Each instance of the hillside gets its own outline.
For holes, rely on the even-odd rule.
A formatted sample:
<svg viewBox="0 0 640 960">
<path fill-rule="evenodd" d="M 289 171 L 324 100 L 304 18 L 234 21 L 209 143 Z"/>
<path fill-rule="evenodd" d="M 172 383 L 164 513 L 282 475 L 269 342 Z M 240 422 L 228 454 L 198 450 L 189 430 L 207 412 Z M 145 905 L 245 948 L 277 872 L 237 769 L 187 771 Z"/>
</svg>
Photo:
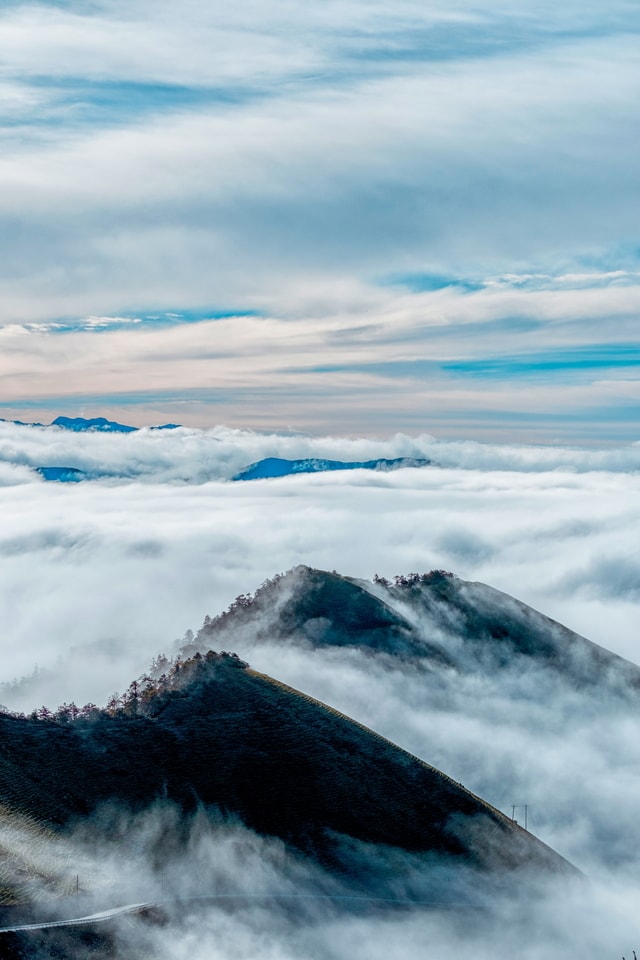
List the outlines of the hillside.
<svg viewBox="0 0 640 960">
<path fill-rule="evenodd" d="M 5 817 L 17 813 L 41 830 L 59 831 L 87 820 L 105 803 L 116 803 L 129 810 L 145 810 L 158 798 L 173 802 L 187 816 L 203 806 L 225 817 L 234 817 L 262 835 L 277 837 L 323 868 L 362 887 L 385 882 L 382 851 L 392 848 L 425 857 L 424 870 L 434 869 L 434 857 L 456 867 L 494 873 L 527 867 L 566 870 L 567 862 L 492 807 L 443 774 L 346 717 L 263 674 L 253 671 L 231 654 L 208 654 L 179 665 L 173 676 L 141 691 L 122 709 L 66 722 L 0 715 L 0 801 Z M 4 902 L 21 899 L 20 884 L 5 885 Z"/>
<path fill-rule="evenodd" d="M 260 638 L 298 641 L 316 646 L 358 646 L 374 652 L 410 657 L 427 657 L 450 664 L 450 658 L 440 645 L 430 642 L 402 612 L 394 607 L 391 597 L 386 598 L 371 591 L 371 585 L 351 578 L 301 565 L 285 574 L 268 581 L 251 597 L 247 595 L 240 596 L 225 613 L 213 619 L 207 618 L 196 639 L 194 650 L 213 645 L 222 646 L 245 633 Z"/>
<path fill-rule="evenodd" d="M 552 669 L 574 685 L 613 683 L 640 687 L 640 668 L 581 636 L 525 604 L 485 584 L 466 581 L 444 571 L 395 578 L 394 583 L 380 578 L 368 582 L 300 565 L 283 575 L 266 582 L 253 596 L 240 596 L 227 612 L 213 619 L 208 618 L 197 636 L 193 649 L 224 645 L 228 638 L 241 636 L 293 642 L 314 647 L 348 646 L 437 669 L 446 665 L 464 673 L 479 672 L 493 676 L 501 667 L 514 665 L 521 658 L 529 664 Z"/>
</svg>

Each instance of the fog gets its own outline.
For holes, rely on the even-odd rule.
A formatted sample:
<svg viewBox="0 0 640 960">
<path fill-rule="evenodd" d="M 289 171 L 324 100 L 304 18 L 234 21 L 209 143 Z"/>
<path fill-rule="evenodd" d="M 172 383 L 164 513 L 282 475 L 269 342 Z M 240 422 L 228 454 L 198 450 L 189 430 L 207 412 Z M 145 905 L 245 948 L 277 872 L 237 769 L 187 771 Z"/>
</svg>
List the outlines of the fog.
<svg viewBox="0 0 640 960">
<path fill-rule="evenodd" d="M 579 473 L 602 471 L 618 474 L 634 473 L 640 470 L 640 443 L 585 448 L 562 445 L 496 444 L 437 439 L 427 434 L 412 435 L 396 434 L 387 438 L 328 436 L 307 436 L 294 432 L 264 433 L 220 427 L 204 430 L 183 427 L 171 430 L 143 429 L 127 434 L 94 431 L 76 432 L 60 428 L 24 426 L 0 420 L 0 485 L 10 486 L 28 482 L 43 482 L 34 469 L 45 466 L 71 467 L 114 480 L 137 480 L 149 483 L 182 483 L 199 484 L 213 480 L 228 480 L 249 464 L 266 457 L 300 458 L 315 457 L 349 461 L 401 457 L 428 458 L 446 468 L 538 474 L 561 470 Z"/>
<path fill-rule="evenodd" d="M 248 904 L 235 914 L 222 910 L 212 910 L 206 919 L 185 917 L 163 931 L 128 930 L 123 936 L 127 960 L 142 945 L 157 958 L 207 960 L 232 957 L 304 958 L 382 960 L 388 957 L 433 957 L 439 960 L 456 960 L 465 954 L 486 960 L 516 956 L 531 960 L 568 960 L 577 956 L 590 960 L 619 955 L 622 948 L 630 955 L 635 932 L 631 904 L 613 906 L 606 891 L 597 891 L 588 896 L 568 895 L 563 891 L 561 908 L 547 901 L 533 907 L 522 903 L 481 919 L 417 909 L 362 916 L 320 907 L 302 910 L 296 920 L 279 910 L 277 902 L 263 906 Z"/>
<path fill-rule="evenodd" d="M 636 607 L 639 590 L 637 478 L 640 445 L 595 450 L 514 447 L 442 442 L 426 437 L 374 440 L 261 435 L 229 430 L 142 431 L 128 435 L 77 434 L 3 424 L 0 428 L 3 482 L 0 510 L 0 604 L 3 612 L 2 679 L 6 683 L 40 670 L 41 683 L 25 687 L 23 698 L 0 689 L 0 701 L 20 710 L 67 700 L 104 702 L 109 693 L 122 689 L 177 638 L 225 608 L 237 594 L 253 591 L 264 579 L 300 563 L 362 577 L 444 568 L 470 580 L 481 580 L 511 594 L 603 645 L 637 661 Z M 383 473 L 362 471 L 311 475 L 233 484 L 225 480 L 251 461 L 267 455 L 328 457 L 347 460 L 400 455 L 429 457 L 442 466 Z M 140 477 L 73 484 L 47 483 L 24 465 L 40 462 L 124 473 L 137 467 Z"/>
<path fill-rule="evenodd" d="M 453 910 L 433 902 L 420 887 L 420 858 L 394 854 L 393 867 L 400 879 L 383 886 L 355 889 L 329 877 L 279 842 L 261 839 L 237 824 L 198 813 L 184 830 L 170 805 L 165 803 L 139 816 L 106 807 L 91 823 L 67 836 L 68 851 L 80 866 L 82 888 L 94 890 L 92 896 L 82 895 L 85 910 L 115 902 L 152 902 L 158 905 L 151 914 L 126 916 L 105 928 L 116 943 L 113 955 L 122 960 L 151 956 L 160 960 L 215 960 L 225 958 L 350 958 L 425 957 L 452 960 L 468 953 L 483 960 L 515 956 L 533 960 L 618 957 L 638 942 L 637 888 L 621 885 L 612 875 L 596 881 L 514 876 L 509 892 L 468 875 L 473 906 L 462 897 Z M 423 874 L 446 888 L 450 879 L 443 864 L 422 862 Z M 71 960 L 80 960 L 87 948 L 80 944 L 63 955 Z M 49 960 L 52 952 L 32 950 L 32 960 Z M 122 862 L 122 844 L 125 838 L 129 855 L 125 873 Z M 166 844 L 172 833 L 181 836 L 181 843 Z M 361 851 L 353 844 L 352 857 L 356 865 Z"/>
<path fill-rule="evenodd" d="M 637 604 L 640 587 L 637 446 L 603 449 L 529 448 L 441 442 L 425 437 L 382 440 L 265 436 L 227 430 L 77 435 L 3 425 L 0 548 L 0 598 L 3 620 L 1 703 L 20 711 L 67 701 L 101 703 L 147 669 L 153 655 L 174 652 L 182 635 L 272 575 L 302 563 L 358 577 L 445 568 L 466 579 L 484 581 L 516 597 L 608 648 L 638 662 Z M 524 670 L 519 662 L 495 676 L 480 672 L 436 674 L 347 649 L 318 651 L 239 635 L 232 647 L 253 665 L 351 715 L 442 770 L 510 815 L 514 804 L 519 821 L 527 803 L 529 828 L 589 876 L 589 890 L 511 902 L 490 917 L 468 923 L 439 912 L 353 916 L 328 905 L 306 908 L 301 922 L 277 904 L 211 910 L 192 924 L 176 914 L 163 929 L 133 919 L 123 925 L 119 956 L 199 957 L 370 957 L 423 955 L 427 942 L 432 956 L 447 960 L 473 948 L 475 957 L 618 957 L 640 943 L 636 908 L 640 879 L 637 797 L 640 791 L 640 732 L 635 698 L 607 685 L 582 693 L 541 667 Z M 301 864 L 286 866 L 256 838 L 247 841 L 249 867 L 219 872 L 233 843 L 200 835 L 193 880 L 180 879 L 178 887 L 193 893 L 214 859 L 218 888 L 247 890 L 243 878 L 267 893 L 299 885 Z M 383 473 L 360 470 L 232 484 L 228 477 L 248 463 L 267 455 L 360 459 L 379 456 L 429 456 L 440 466 Z M 29 468 L 45 458 L 54 463 L 118 472 L 120 478 L 71 484 L 45 483 Z M 308 884 L 318 890 L 325 881 L 314 875 Z"/>
</svg>

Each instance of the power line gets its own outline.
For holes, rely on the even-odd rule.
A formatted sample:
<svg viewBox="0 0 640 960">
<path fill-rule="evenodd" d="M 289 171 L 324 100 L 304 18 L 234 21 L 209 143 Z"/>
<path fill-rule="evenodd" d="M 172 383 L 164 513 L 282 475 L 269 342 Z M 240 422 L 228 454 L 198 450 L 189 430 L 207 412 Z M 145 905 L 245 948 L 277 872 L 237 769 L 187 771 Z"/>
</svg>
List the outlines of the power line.
<svg viewBox="0 0 640 960">
<path fill-rule="evenodd" d="M 528 804 L 512 804 L 512 821 L 517 823 L 515 816 L 515 811 L 520 808 L 524 808 L 524 829 L 528 831 Z"/>
</svg>

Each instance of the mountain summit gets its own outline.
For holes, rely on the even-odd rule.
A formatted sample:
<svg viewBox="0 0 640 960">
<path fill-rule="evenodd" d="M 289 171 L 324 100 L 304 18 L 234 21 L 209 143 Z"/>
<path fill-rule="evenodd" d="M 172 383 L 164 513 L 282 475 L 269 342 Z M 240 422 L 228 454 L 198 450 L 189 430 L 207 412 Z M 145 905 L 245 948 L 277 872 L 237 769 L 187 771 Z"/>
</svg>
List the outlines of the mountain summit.
<svg viewBox="0 0 640 960">
<path fill-rule="evenodd" d="M 280 838 L 294 851 L 360 889 L 382 891 L 402 873 L 402 856 L 411 857 L 412 868 L 421 870 L 435 897 L 439 867 L 468 879 L 469 872 L 497 877 L 515 869 L 570 870 L 566 861 L 491 806 L 442 773 L 345 716 L 266 675 L 253 671 L 233 654 L 207 652 L 175 665 L 169 676 L 133 685 L 126 702 L 82 716 L 27 718 L 0 714 L 0 809 L 7 824 L 12 814 L 58 835 L 72 825 L 100 823 L 99 812 L 107 804 L 140 813 L 159 801 L 172 803 L 187 818 L 201 808 L 224 820 L 234 818 L 261 835 Z M 28 886 L 13 877 L 2 892 L 5 902 L 28 896 Z M 393 876 L 389 874 L 389 850 L 396 850 Z M 44 865 L 40 870 L 41 886 L 47 876 Z"/>
<path fill-rule="evenodd" d="M 264 583 L 253 596 L 240 595 L 227 611 L 214 619 L 208 618 L 197 635 L 192 649 L 220 646 L 239 636 L 321 647 L 353 647 L 402 660 L 411 660 L 436 669 L 447 666 L 465 673 L 476 672 L 488 674 L 519 663 L 551 670 L 572 684 L 580 686 L 609 682 L 640 687 L 640 668 L 578 634 L 514 598 L 483 583 L 465 581 L 443 570 L 397 577 L 392 581 L 377 577 L 371 582 L 301 565 Z"/>
</svg>

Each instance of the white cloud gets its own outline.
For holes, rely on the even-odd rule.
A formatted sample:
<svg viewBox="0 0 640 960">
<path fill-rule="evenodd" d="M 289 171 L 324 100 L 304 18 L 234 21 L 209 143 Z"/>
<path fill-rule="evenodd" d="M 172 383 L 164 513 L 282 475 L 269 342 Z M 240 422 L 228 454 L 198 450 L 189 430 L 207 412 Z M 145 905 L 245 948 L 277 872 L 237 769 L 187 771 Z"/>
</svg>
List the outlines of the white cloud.
<svg viewBox="0 0 640 960">
<path fill-rule="evenodd" d="M 566 393 L 544 382 L 506 389 L 448 375 L 389 382 L 368 372 L 305 376 L 290 369 L 416 358 L 433 362 L 635 340 L 637 309 L 635 115 L 640 77 L 634 40 L 638 12 L 628 4 L 534 5 L 526 1 L 480 9 L 469 1 L 433 7 L 405 1 L 389 12 L 381 3 L 337 2 L 322 7 L 244 2 L 224 11 L 193 2 L 179 12 L 171 4 L 11 5 L 2 11 L 4 101 L 11 116 L 1 132 L 0 211 L 6 243 L 0 246 L 0 325 L 26 325 L 31 337 L 3 336 L 6 403 L 42 398 L 43 409 L 54 411 L 55 397 L 171 392 L 175 405 L 161 419 L 177 419 L 180 400 L 191 424 L 212 423 L 212 406 L 222 403 L 225 423 L 318 430 L 429 429 L 453 433 L 464 411 L 485 409 L 478 436 L 491 437 L 499 421 L 508 438 L 507 412 L 523 413 L 517 428 L 548 440 L 579 434 L 586 419 L 617 420 L 616 437 L 631 436 L 623 415 L 636 398 L 631 387 L 611 387 L 612 373 L 575 388 L 575 371 L 557 373 Z M 64 343 L 53 343 L 56 324 L 101 330 L 102 317 L 132 318 L 191 309 L 201 312 L 234 309 L 270 315 L 271 321 L 239 318 L 194 330 L 148 334 L 139 323 L 97 341 L 66 333 Z M 488 285 L 466 296 L 452 289 L 412 295 L 380 283 L 425 271 Z M 160 404 L 148 400 L 137 422 L 149 422 Z M 555 435 L 550 410 L 566 416 Z M 190 386 L 211 393 L 188 397 Z"/>
<path fill-rule="evenodd" d="M 82 434 L 0 425 L 4 482 L 0 523 L 0 605 L 3 611 L 3 680 L 29 673 L 37 662 L 40 673 L 18 691 L 3 689 L 0 698 L 27 709 L 42 702 L 103 700 L 144 670 L 155 653 L 170 652 L 177 637 L 275 573 L 301 562 L 362 577 L 447 567 L 465 578 L 491 583 L 610 648 L 637 660 L 637 602 L 640 589 L 637 500 L 638 446 L 593 450 L 439 442 L 427 436 L 381 440 L 262 435 L 233 430 Z M 303 938 L 273 909 L 229 917 L 214 910 L 198 920 L 198 943 L 174 917 L 164 955 L 173 960 L 187 949 L 211 951 L 222 942 L 249 957 L 267 928 L 278 956 L 315 956 L 326 947 L 335 958 L 352 957 L 354 937 L 367 957 L 388 938 L 410 958 L 427 936 L 445 959 L 472 947 L 480 957 L 515 949 L 525 935 L 524 955 L 536 960 L 581 954 L 595 959 L 612 944 L 628 950 L 635 931 L 638 735 L 634 709 L 602 690 L 586 694 L 565 687 L 542 669 L 504 671 L 501 677 L 451 676 L 433 682 L 417 670 L 402 671 L 345 649 L 315 653 L 235 638 L 233 645 L 257 667 L 338 707 L 444 770 L 509 813 L 512 803 L 529 803 L 530 828 L 589 873 L 595 885 L 572 907 L 565 891 L 559 913 L 549 900 L 510 907 L 480 930 L 456 926 L 433 914 L 404 916 L 401 929 L 390 919 L 342 919 L 306 928 Z M 386 474 L 328 474 L 252 483 L 230 483 L 222 480 L 250 460 L 274 454 L 352 459 L 406 454 L 436 457 L 444 466 Z M 44 459 L 140 471 L 144 478 L 124 483 L 46 484 L 13 463 Z M 280 883 L 267 851 L 256 850 L 255 882 Z M 202 869 L 224 870 L 223 839 L 201 851 Z M 234 863 L 229 863 L 225 883 L 236 883 Z M 147 947 L 154 928 L 139 933 Z"/>
<path fill-rule="evenodd" d="M 338 423 L 342 431 L 385 433 L 399 429 L 428 429 L 442 436 L 473 435 L 487 439 L 521 436 L 549 441 L 574 438 L 586 444 L 636 438 L 632 405 L 637 402 L 635 335 L 639 285 L 582 289 L 521 289 L 488 287 L 466 295 L 452 288 L 417 294 L 344 282 L 336 290 L 298 289 L 285 315 L 237 316 L 166 327 L 139 317 L 89 317 L 78 324 L 83 329 L 55 334 L 46 323 L 2 327 L 5 418 L 31 419 L 21 402 L 41 401 L 32 417 L 50 419 L 68 402 L 140 424 L 172 420 L 201 425 L 211 424 L 213 404 L 219 421 L 262 429 L 278 429 L 285 423 L 298 430 L 323 432 Z M 476 360 L 496 365 L 495 372 L 479 376 L 459 365 Z M 119 396 L 125 401 L 120 412 L 112 404 Z M 87 327 L 103 332 L 89 337 Z"/>
<path fill-rule="evenodd" d="M 221 428 L 213 431 L 141 432 L 129 435 L 83 434 L 0 425 L 3 486 L 0 550 L 0 591 L 5 624 L 4 680 L 50 665 L 73 648 L 105 647 L 105 672 L 74 675 L 67 687 L 62 679 L 51 692 L 53 699 L 102 699 L 143 670 L 149 659 L 209 613 L 219 613 L 238 593 L 253 589 L 267 577 L 301 563 L 363 577 L 436 568 L 450 569 L 466 578 L 483 580 L 529 603 L 593 639 L 636 660 L 638 516 L 635 508 L 639 446 L 596 450 L 497 446 L 402 436 L 386 441 L 253 434 Z M 443 466 L 384 474 L 328 474 L 232 485 L 224 480 L 251 461 L 271 455 L 359 460 L 382 456 L 428 456 Z M 141 480 L 63 485 L 41 481 L 16 464 L 72 466 L 138 475 Z"/>
<path fill-rule="evenodd" d="M 133 60 L 133 77 L 140 80 L 155 57 L 169 77 L 175 61 L 199 83 L 202 68 L 225 71 L 228 59 L 246 82 L 259 75 L 261 98 L 237 103 L 163 105 L 128 118 L 124 106 L 110 121 L 34 130 L 35 141 L 8 132 L 1 167 L 0 212 L 9 219 L 20 216 L 22 241 L 13 233 L 5 252 L 4 293 L 28 314 L 118 313 L 149 298 L 167 307 L 224 300 L 240 294 L 279 299 L 285 308 L 293 273 L 326 283 L 348 271 L 364 279 L 378 272 L 438 267 L 457 272 L 506 272 L 549 259 L 571 265 L 578 256 L 633 240 L 635 223 L 632 126 L 639 78 L 632 41 L 604 30 L 601 36 L 575 39 L 560 32 L 559 13 L 546 23 L 523 8 L 505 20 L 506 38 L 500 56 L 429 59 L 431 18 L 410 4 L 400 40 L 377 6 L 337 6 L 336 29 L 272 4 L 248 30 L 246 13 L 257 9 L 240 4 L 228 23 L 196 6 L 178 23 L 167 7 L 143 11 L 144 30 L 134 13 L 103 18 L 34 7 L 5 14 L 19 34 L 11 48 L 27 63 L 43 60 L 41 70 L 105 71 L 112 80 L 130 80 L 126 60 Z M 330 56 L 343 18 L 375 42 L 409 42 L 416 18 L 422 21 L 424 54 L 373 71 L 367 59 L 345 51 L 350 73 Z M 270 68 L 296 70 L 299 53 L 316 70 L 318 45 L 329 62 L 326 77 L 272 89 L 263 78 Z M 485 37 L 494 25 L 461 4 L 457 12 Z M 79 58 L 74 69 L 68 66 L 60 36 Z M 532 31 L 542 46 L 518 43 Z M 261 44 L 267 50 L 268 68 L 262 64 Z"/>
</svg>

